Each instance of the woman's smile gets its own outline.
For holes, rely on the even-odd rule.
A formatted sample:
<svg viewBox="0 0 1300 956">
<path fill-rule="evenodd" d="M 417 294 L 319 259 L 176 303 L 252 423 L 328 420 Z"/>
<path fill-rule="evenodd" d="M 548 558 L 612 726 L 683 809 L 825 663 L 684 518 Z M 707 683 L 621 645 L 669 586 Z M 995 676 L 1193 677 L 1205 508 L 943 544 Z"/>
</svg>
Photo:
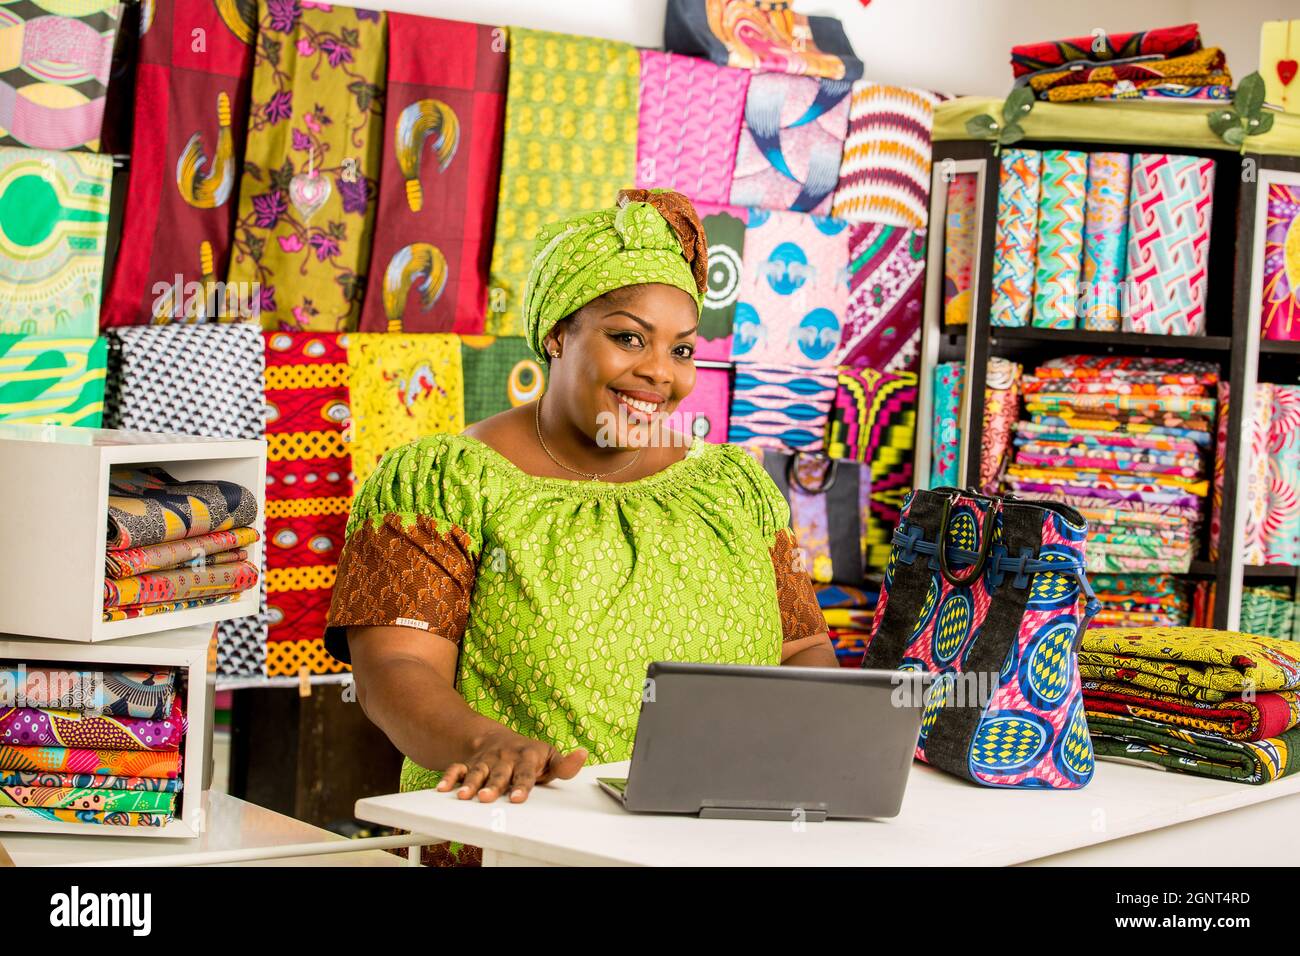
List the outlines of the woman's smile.
<svg viewBox="0 0 1300 956">
<path fill-rule="evenodd" d="M 626 390 L 615 388 L 611 386 L 611 390 L 620 404 L 629 410 L 629 415 L 649 421 L 660 410 L 662 405 L 667 402 L 666 398 L 655 393 L 638 390 Z"/>
</svg>

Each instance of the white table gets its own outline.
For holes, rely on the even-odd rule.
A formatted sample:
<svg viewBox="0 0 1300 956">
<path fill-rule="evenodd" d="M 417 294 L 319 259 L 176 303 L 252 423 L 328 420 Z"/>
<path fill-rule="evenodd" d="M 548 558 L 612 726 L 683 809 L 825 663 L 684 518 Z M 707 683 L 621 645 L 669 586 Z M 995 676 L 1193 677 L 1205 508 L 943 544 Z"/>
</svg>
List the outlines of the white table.
<svg viewBox="0 0 1300 956">
<path fill-rule="evenodd" d="M 204 794 L 205 832 L 196 839 L 136 838 L 94 835 L 0 832 L 0 863 L 6 855 L 14 866 L 182 866 L 205 865 L 347 866 L 382 867 L 407 865 L 404 858 L 374 847 L 378 843 L 400 845 L 421 842 L 419 837 L 396 837 L 383 840 L 352 841 L 334 833 L 222 793 L 210 791 Z"/>
<path fill-rule="evenodd" d="M 890 820 L 811 823 L 703 820 L 694 817 L 627 813 L 597 787 L 596 776 L 626 776 L 626 762 L 585 768 L 576 778 L 536 788 L 526 803 L 461 801 L 452 793 L 427 791 L 379 796 L 357 801 L 357 818 L 484 847 L 484 865 L 1007 865 L 1018 864 L 1117 865 L 1294 864 L 1300 853 L 1300 775 L 1262 786 L 1249 786 L 1101 761 L 1091 785 L 1077 791 L 995 790 L 970 784 L 921 764 L 913 764 L 901 815 Z"/>
</svg>

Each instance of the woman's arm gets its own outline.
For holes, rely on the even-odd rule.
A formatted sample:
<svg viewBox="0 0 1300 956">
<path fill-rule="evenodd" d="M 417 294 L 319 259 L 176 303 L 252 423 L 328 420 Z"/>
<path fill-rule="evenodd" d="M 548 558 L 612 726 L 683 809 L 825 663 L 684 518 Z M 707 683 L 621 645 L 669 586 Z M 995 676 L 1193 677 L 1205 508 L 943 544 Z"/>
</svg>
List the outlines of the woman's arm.
<svg viewBox="0 0 1300 956">
<path fill-rule="evenodd" d="M 586 751 L 580 748 L 565 755 L 545 743 L 524 736 L 473 711 L 454 688 L 458 645 L 427 632 L 400 626 L 349 627 L 348 640 L 359 702 L 368 718 L 378 726 L 401 752 L 424 768 L 446 769 L 437 789 L 447 791 L 460 784 L 458 796 L 465 800 L 477 795 L 485 803 L 508 791 L 511 802 L 525 801 L 534 784 L 573 777 L 586 761 Z"/>
<path fill-rule="evenodd" d="M 838 663 L 828 633 L 824 631 L 821 633 L 783 643 L 781 664 L 785 666 L 836 667 Z"/>
</svg>

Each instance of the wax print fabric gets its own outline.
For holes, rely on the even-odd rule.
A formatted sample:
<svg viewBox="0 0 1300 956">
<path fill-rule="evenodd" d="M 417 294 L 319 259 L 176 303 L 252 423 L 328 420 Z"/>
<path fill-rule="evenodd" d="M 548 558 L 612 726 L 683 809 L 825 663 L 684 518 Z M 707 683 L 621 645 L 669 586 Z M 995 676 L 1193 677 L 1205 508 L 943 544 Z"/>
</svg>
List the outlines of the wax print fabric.
<svg viewBox="0 0 1300 956">
<path fill-rule="evenodd" d="M 502 28 L 399 13 L 388 14 L 387 74 L 383 110 L 383 149 L 368 284 L 359 327 L 365 331 L 482 333 L 487 304 L 487 289 L 503 130 L 508 57 Z"/>
<path fill-rule="evenodd" d="M 153 0 L 142 8 L 135 82 L 131 154 L 120 242 L 101 317 L 103 327 L 170 322 L 256 319 L 261 302 L 257 288 L 233 288 L 227 300 L 214 284 L 226 280 L 248 128 L 254 38 L 258 34 L 257 4 L 213 3 L 208 0 Z M 265 41 L 276 42 L 276 34 L 268 31 Z"/>
<path fill-rule="evenodd" d="M 848 125 L 837 187 L 833 198 L 832 215 L 855 222 L 864 221 L 924 230 L 928 224 L 933 115 L 939 97 L 928 91 L 864 81 L 854 83 L 850 100 Z"/>
<path fill-rule="evenodd" d="M 1215 172 L 1214 160 L 1191 156 L 1141 153 L 1134 155 L 1130 187 L 1127 271 L 1132 287 L 1130 310 L 1123 323 L 1125 331 L 1167 335 L 1205 335 L 1207 272 Z"/>
<path fill-rule="evenodd" d="M 750 80 L 729 200 L 734 205 L 829 215 L 833 191 L 837 184 L 847 130 L 850 84 L 843 81 L 815 79 L 771 73 L 758 73 Z"/>
<path fill-rule="evenodd" d="M 960 431 L 960 414 L 965 366 L 957 361 L 937 364 L 934 373 L 934 388 L 930 487 L 961 487 L 961 477 L 958 473 L 961 436 Z"/>
<path fill-rule="evenodd" d="M 84 711 L 93 710 L 109 716 L 162 720 L 171 713 L 175 694 L 175 673 L 171 670 L 76 671 L 60 668 L 6 664 L 0 666 L 0 688 L 13 691 L 13 698 L 0 699 L 0 706 L 12 706 Z"/>
<path fill-rule="evenodd" d="M 6 307 L 0 319 L 0 333 L 85 338 L 97 335 L 111 189 L 112 157 L 80 152 L 59 152 L 0 146 L 0 296 Z"/>
<path fill-rule="evenodd" d="M 1270 182 L 1268 186 L 1268 195 L 1263 274 L 1263 314 L 1262 337 L 1268 340 L 1300 340 L 1300 186 Z"/>
<path fill-rule="evenodd" d="M 123 605 L 103 609 L 103 620 L 107 622 L 124 620 L 170 613 L 177 611 L 200 607 L 206 607 L 233 602 L 242 596 L 237 593 L 230 593 L 211 597 L 191 598 L 187 599 L 146 604 Z M 235 622 L 221 621 L 218 625 L 219 631 L 224 631 L 227 624 L 247 620 L 242 618 Z M 242 642 L 245 638 L 242 631 L 237 637 Z M 254 637 L 250 634 L 247 639 L 251 641 Z"/>
<path fill-rule="evenodd" d="M 0 745 L 0 771 L 44 771 L 72 773 L 110 774 L 124 776 L 159 777 L 171 778 L 179 775 L 181 756 L 177 751 L 153 751 Z"/>
<path fill-rule="evenodd" d="M 464 382 L 459 339 L 451 334 L 405 335 L 407 334 L 363 333 L 348 336 L 347 348 L 352 426 L 352 471 L 358 484 L 364 483 L 386 453 L 423 436 L 439 433 L 459 433 L 464 427 Z"/>
<path fill-rule="evenodd" d="M 1002 150 L 994 246 L 994 256 L 990 321 L 993 326 L 1016 327 L 1028 325 L 1032 309 L 1038 237 L 1037 221 L 1042 180 L 1042 152 L 1010 148 Z"/>
<path fill-rule="evenodd" d="M 129 777 L 100 774 L 71 774 L 56 772 L 32 771 L 0 771 L 0 786 L 83 788 L 123 791 L 149 791 L 172 794 L 182 792 L 182 777 L 166 778 Z"/>
<path fill-rule="evenodd" d="M 356 328 L 366 288 L 383 138 L 382 109 L 385 94 L 386 14 L 364 9 L 317 4 L 301 5 L 290 0 L 259 0 L 248 131 L 228 282 L 259 283 L 260 322 L 268 330 L 340 331 Z"/>
<path fill-rule="evenodd" d="M 1186 699 L 1173 695 L 1149 691 L 1138 692 L 1122 684 L 1090 681 L 1083 684 L 1087 716 L 1115 714 L 1183 728 L 1200 733 L 1215 734 L 1229 739 L 1256 741 L 1280 735 L 1300 723 L 1300 695 L 1293 691 L 1267 692 L 1254 695 L 1253 699 L 1231 698 L 1212 703 Z"/>
<path fill-rule="evenodd" d="M 996 494 L 1012 442 L 1012 432 L 1020 413 L 1020 382 L 1023 369 L 1019 364 L 997 357 L 991 357 L 987 363 L 985 398 L 983 406 L 983 436 L 980 449 L 980 489 L 986 494 Z"/>
<path fill-rule="evenodd" d="M 185 730 L 185 720 L 179 699 L 173 697 L 170 713 L 162 720 L 143 718 L 103 716 L 90 712 L 34 707 L 0 707 L 0 743 L 19 746 L 53 746 L 96 749 L 144 750 L 167 751 L 178 750 Z"/>
<path fill-rule="evenodd" d="M 1300 386 L 1278 384 L 1273 390 L 1273 403 L 1268 442 L 1269 479 L 1268 512 L 1263 525 L 1264 545 L 1266 564 L 1300 565 Z"/>
<path fill-rule="evenodd" d="M 707 275 L 708 287 L 704 297 L 697 337 L 695 357 L 699 359 L 725 362 L 731 359 L 735 315 L 742 288 L 745 240 L 750 211 L 737 207 L 696 203 L 696 208 L 705 230 L 707 245 Z"/>
<path fill-rule="evenodd" d="M 195 569 L 155 571 L 120 579 L 108 579 L 104 580 L 103 599 L 104 608 L 156 603 L 209 597 L 244 591 L 256 584 L 259 577 L 257 568 L 247 561 Z"/>
<path fill-rule="evenodd" d="M 676 430 L 715 443 L 727 442 L 728 438 L 731 391 L 731 369 L 697 368 L 695 374 L 695 386 L 689 395 L 680 402 L 673 415 L 681 420 L 676 424 Z"/>
<path fill-rule="evenodd" d="M 919 353 L 921 307 L 924 283 L 926 231 L 869 223 L 856 223 L 849 230 L 849 292 L 837 363 L 857 367 L 865 366 L 891 372 L 902 372 L 914 369 Z"/>
<path fill-rule="evenodd" d="M 545 370 L 534 354 L 526 339 L 519 337 L 461 336 L 460 341 L 465 394 L 465 423 L 469 425 L 504 411 L 538 399 L 545 390 Z"/>
<path fill-rule="evenodd" d="M 1232 87 L 1232 80 L 1223 51 L 1217 48 L 1205 48 L 1186 55 L 1159 60 L 1107 64 L 1042 72 L 1030 77 L 1029 84 L 1040 99 L 1056 103 L 1077 102 L 1157 88 L 1178 92 L 1209 87 Z"/>
<path fill-rule="evenodd" d="M 1085 202 L 1087 191 L 1087 154 L 1081 151 L 1047 150 L 1042 153 L 1040 191 L 1037 224 L 1038 235 L 1032 326 L 1040 328 L 1075 328 L 1080 274 L 1083 251 Z"/>
<path fill-rule="evenodd" d="M 124 6 L 116 0 L 84 0 L 74 3 L 40 0 L 22 0 L 4 5 L 0 19 L 0 145 L 56 150 L 84 149 L 98 152 L 114 46 Z"/>
<path fill-rule="evenodd" d="M 798 366 L 835 365 L 843 334 L 849 291 L 843 264 L 848 261 L 849 224 L 834 218 L 752 209 L 746 234 L 740 296 L 735 308 L 731 356 L 736 361 Z"/>
<path fill-rule="evenodd" d="M 1248 784 L 1263 784 L 1294 773 L 1300 765 L 1296 750 L 1300 745 L 1300 728 L 1294 728 L 1275 737 L 1255 742 L 1231 740 L 1217 735 L 1170 727 L 1158 722 L 1111 714 L 1094 716 L 1089 714 L 1088 723 L 1097 756 L 1102 759 L 1111 757 L 1148 763 L 1161 769 Z"/>
<path fill-rule="evenodd" d="M 36 807 L 111 813 L 124 812 L 172 813 L 176 795 L 158 792 L 140 791 L 121 791 L 87 788 L 41 787 L 0 787 L 0 807 Z"/>
<path fill-rule="evenodd" d="M 223 558 L 227 555 L 245 553 L 244 546 L 257 541 L 260 537 L 254 528 L 244 527 L 145 547 L 109 551 L 106 556 L 106 573 L 112 578 L 124 578 L 150 571 L 169 569 L 197 562 L 201 564 L 208 558 Z"/>
<path fill-rule="evenodd" d="M 492 255 L 486 333 L 501 335 L 524 335 L 522 309 L 524 286 L 535 254 L 534 242 L 540 227 L 574 214 L 608 206 L 620 190 L 635 182 L 640 62 L 639 52 L 629 44 L 511 27 L 509 34 L 509 69 L 506 118 L 494 245 Z"/>
<path fill-rule="evenodd" d="M 304 667 L 310 675 L 336 673 L 345 669 L 326 653 L 321 639 L 353 489 L 348 439 L 352 418 L 346 336 L 327 333 L 277 332 L 264 334 L 267 455 L 266 575 L 268 626 L 265 649 L 261 657 L 219 659 L 218 671 L 233 676 L 297 676 Z"/>
<path fill-rule="evenodd" d="M 160 827 L 165 825 L 173 818 L 171 814 L 123 812 L 114 812 L 28 807 L 0 807 L 0 819 L 53 821 L 69 823 L 95 824 L 117 826 L 141 826 Z"/>
<path fill-rule="evenodd" d="M 1240 623 L 1241 628 L 1251 633 L 1300 642 L 1300 605 L 1295 600 L 1291 588 L 1286 586 L 1247 588 L 1243 589 Z"/>
<path fill-rule="evenodd" d="M 0 334 L 0 421 L 15 424 L 52 424 L 66 426 L 100 427 L 103 414 L 107 353 L 107 342 L 101 338 L 56 338 Z"/>
<path fill-rule="evenodd" d="M 161 468 L 153 466 L 139 469 L 124 468 L 112 471 L 109 482 L 108 515 L 109 528 L 108 545 L 111 549 L 142 547 L 251 525 L 256 518 L 257 502 L 250 490 L 228 481 L 177 481 Z"/>
<path fill-rule="evenodd" d="M 1246 508 L 1242 534 L 1243 562 L 1248 565 L 1266 564 L 1266 523 L 1269 519 L 1271 491 L 1269 441 L 1274 405 L 1274 384 L 1257 382 L 1248 429 L 1250 446 L 1247 459 L 1239 464 L 1239 481 L 1244 481 Z M 1215 450 L 1213 504 L 1209 541 L 1210 560 L 1217 560 L 1221 543 L 1220 530 L 1224 468 L 1227 452 L 1229 403 L 1231 399 L 1229 382 L 1219 382 L 1218 387 L 1219 411 Z M 1285 503 L 1279 502 L 1285 514 Z"/>
<path fill-rule="evenodd" d="M 736 366 L 729 420 L 728 442 L 779 450 L 812 452 L 822 450 L 831 405 L 836 392 L 837 376 L 834 368 L 818 369 L 737 362 Z"/>
<path fill-rule="evenodd" d="M 728 202 L 750 75 L 747 71 L 717 65 L 698 58 L 653 50 L 640 50 L 640 107 L 637 138 L 636 185 L 641 188 L 665 188 L 681 192 L 697 202 L 724 204 Z"/>
<path fill-rule="evenodd" d="M 1131 162 L 1131 154 L 1111 152 L 1089 152 L 1087 156 L 1087 184 L 1083 244 L 1082 281 L 1085 300 L 1082 328 L 1095 331 L 1118 331 L 1121 325 L 1119 309 L 1119 284 L 1125 278 Z"/>
<path fill-rule="evenodd" d="M 976 244 L 977 176 L 973 173 L 958 173 L 947 185 L 947 209 L 944 227 L 944 300 L 943 324 L 948 325 L 969 325 L 973 306 L 972 297 L 973 266 Z"/>
<path fill-rule="evenodd" d="M 1016 45 L 1011 48 L 1011 62 L 1014 76 L 1018 77 L 1078 62 L 1086 63 L 1132 59 L 1137 57 L 1163 59 L 1190 54 L 1202 48 L 1198 25 L 1192 24 L 1129 32 L 1092 34 L 1080 37 Z"/>
<path fill-rule="evenodd" d="M 855 55 L 839 20 L 833 17 L 807 16 L 792 11 L 788 0 L 757 4 L 749 0 L 669 0 L 665 24 L 665 49 L 708 59 L 715 63 L 769 73 L 790 73 L 851 80 L 861 77 L 864 65 Z"/>
</svg>

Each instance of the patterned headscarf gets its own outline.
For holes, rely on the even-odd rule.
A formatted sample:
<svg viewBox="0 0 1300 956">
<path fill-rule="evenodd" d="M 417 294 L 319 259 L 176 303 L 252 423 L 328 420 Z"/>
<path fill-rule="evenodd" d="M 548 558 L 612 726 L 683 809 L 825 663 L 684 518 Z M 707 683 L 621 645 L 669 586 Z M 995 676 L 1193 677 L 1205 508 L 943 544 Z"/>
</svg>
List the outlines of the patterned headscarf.
<svg viewBox="0 0 1300 956">
<path fill-rule="evenodd" d="M 688 292 L 701 310 L 707 283 L 707 248 L 704 231 L 689 200 L 677 192 L 658 190 L 620 190 L 616 207 L 587 212 L 544 227 L 538 235 L 536 253 L 528 277 L 523 306 L 528 341 L 543 362 L 550 362 L 542 342 L 555 324 L 603 294 L 625 286 L 654 283 L 670 285 Z"/>
</svg>

